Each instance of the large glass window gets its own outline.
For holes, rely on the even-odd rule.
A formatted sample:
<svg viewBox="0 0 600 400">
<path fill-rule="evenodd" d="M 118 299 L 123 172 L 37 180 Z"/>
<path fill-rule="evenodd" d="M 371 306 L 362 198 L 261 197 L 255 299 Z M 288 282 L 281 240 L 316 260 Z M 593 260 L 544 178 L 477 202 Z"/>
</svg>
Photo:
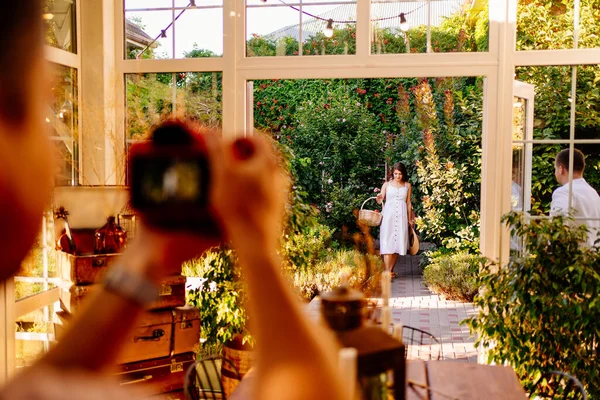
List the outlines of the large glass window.
<svg viewBox="0 0 600 400">
<path fill-rule="evenodd" d="M 191 119 L 211 128 L 220 128 L 222 118 L 222 74 L 218 72 L 182 72 L 176 73 L 126 74 L 126 131 L 127 141 L 143 140 L 152 127 L 164 119 L 171 117 L 183 117 Z"/>
<path fill-rule="evenodd" d="M 488 6 L 486 1 L 474 1 L 467 6 L 461 0 L 414 1 L 388 0 L 372 0 L 371 5 L 372 46 L 371 50 L 373 54 L 385 54 L 439 52 L 475 52 L 488 51 Z"/>
<path fill-rule="evenodd" d="M 56 302 L 17 318 L 15 329 L 15 344 L 16 366 L 19 369 L 32 365 L 34 362 L 49 350 L 51 344 L 55 339 L 53 318 L 54 312 L 59 310 Z"/>
<path fill-rule="evenodd" d="M 151 1 L 141 0 L 125 0 L 125 59 L 157 59 L 211 57 L 221 57 L 223 52 L 223 0 L 155 0 Z"/>
<path fill-rule="evenodd" d="M 77 38 L 75 0 L 44 0 L 44 10 L 43 19 L 45 23 L 45 42 L 49 45 L 73 53 L 77 53 Z"/>
<path fill-rule="evenodd" d="M 54 340 L 53 318 L 56 305 L 58 287 L 61 283 L 57 266 L 55 243 L 54 220 L 52 210 L 48 210 L 43 214 L 41 231 L 27 257 L 22 263 L 14 278 L 14 285 L 17 315 L 15 329 L 15 351 L 17 368 L 29 366 L 40 356 L 48 351 L 50 343 Z M 78 184 L 78 85 L 78 69 L 52 63 L 51 68 L 53 75 L 50 100 L 45 110 L 45 121 L 53 146 L 48 150 L 55 154 L 55 186 Z"/>
<path fill-rule="evenodd" d="M 323 2 L 295 0 L 287 1 L 270 2 L 259 0 L 247 0 L 246 30 L 247 50 L 247 57 L 272 56 L 295 56 L 347 54 L 356 54 L 356 0 L 346 1 L 342 0 Z"/>
</svg>

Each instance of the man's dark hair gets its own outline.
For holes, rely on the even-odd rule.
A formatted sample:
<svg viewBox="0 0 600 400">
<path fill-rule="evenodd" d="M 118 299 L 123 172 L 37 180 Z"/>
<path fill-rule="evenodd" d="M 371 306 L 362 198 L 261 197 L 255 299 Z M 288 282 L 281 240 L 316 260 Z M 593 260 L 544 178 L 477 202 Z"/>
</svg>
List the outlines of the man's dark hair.
<svg viewBox="0 0 600 400">
<path fill-rule="evenodd" d="M 578 149 L 574 149 L 573 167 L 573 171 L 579 173 L 583 172 L 585 165 L 585 158 L 582 152 Z M 557 165 L 564 167 L 567 171 L 569 170 L 570 150 L 568 149 L 563 149 L 558 153 L 556 157 L 556 161 Z"/>
<path fill-rule="evenodd" d="M 28 90 L 24 90 L 24 86 L 30 83 L 25 81 L 29 76 L 33 60 L 40 57 L 42 50 L 42 8 L 40 0 L 5 1 L 2 6 L 3 12 L 3 20 L 0 26 L 0 117 L 5 123 L 20 124 L 26 119 Z"/>
</svg>

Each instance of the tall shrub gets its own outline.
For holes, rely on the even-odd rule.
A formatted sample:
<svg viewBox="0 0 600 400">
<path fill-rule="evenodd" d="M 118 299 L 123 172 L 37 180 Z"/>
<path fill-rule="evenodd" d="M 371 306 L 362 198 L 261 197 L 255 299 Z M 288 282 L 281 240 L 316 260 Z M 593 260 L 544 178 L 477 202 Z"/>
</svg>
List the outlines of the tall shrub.
<svg viewBox="0 0 600 400">
<path fill-rule="evenodd" d="M 422 137 L 417 160 L 415 162 L 418 179 L 415 201 L 419 202 L 417 224 L 425 237 L 445 247 L 476 252 L 479 248 L 479 213 L 481 157 L 480 149 L 481 133 L 481 123 L 480 114 L 474 113 L 473 118 L 457 120 L 455 116 L 455 97 L 451 89 L 455 82 L 451 79 L 434 81 L 434 88 L 425 79 L 412 89 L 415 99 L 415 117 L 414 128 L 421 133 Z M 465 107 L 465 95 L 461 92 L 457 92 L 458 107 Z M 471 98 L 469 103 L 474 104 L 477 99 Z M 471 109 L 462 112 L 473 112 Z"/>
</svg>

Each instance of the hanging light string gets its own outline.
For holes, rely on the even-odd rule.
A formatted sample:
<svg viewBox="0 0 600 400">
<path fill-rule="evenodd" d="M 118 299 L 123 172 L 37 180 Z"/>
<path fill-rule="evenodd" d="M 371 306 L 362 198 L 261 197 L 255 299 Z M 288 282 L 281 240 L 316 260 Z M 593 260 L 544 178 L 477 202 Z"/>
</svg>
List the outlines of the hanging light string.
<svg viewBox="0 0 600 400">
<path fill-rule="evenodd" d="M 166 38 L 166 31 L 174 25 L 175 21 L 177 21 L 184 12 L 191 8 L 195 8 L 196 4 L 195 0 L 190 0 L 190 2 L 169 24 L 165 29 L 161 30 L 159 34 L 154 38 L 152 42 L 147 45 L 140 53 L 136 55 L 136 60 L 151 47 L 161 38 Z M 355 24 L 357 20 L 335 20 L 330 18 L 326 18 L 315 15 L 292 5 L 290 5 L 281 0 L 277 0 L 282 4 L 287 6 L 303 14 L 318 20 L 324 21 L 328 23 L 328 29 L 332 29 L 331 25 L 334 23 L 341 24 Z M 369 21 L 376 22 L 400 18 L 401 23 L 406 23 L 406 16 L 420 9 L 426 5 L 426 2 L 410 11 L 391 16 L 372 19 Z M 268 0 L 260 0 L 265 3 Z"/>
<path fill-rule="evenodd" d="M 358 22 L 355 20 L 346 20 L 344 21 L 321 17 L 300 9 L 300 8 L 290 5 L 281 0 L 277 0 L 281 3 L 295 10 L 313 18 L 323 21 L 327 22 L 331 20 L 333 23 L 344 24 L 352 24 Z M 398 18 L 402 15 L 406 16 L 418 10 L 426 5 L 428 3 L 425 3 L 410 11 L 391 16 L 379 18 L 371 19 L 370 22 L 376 22 Z M 266 4 L 266 0 L 264 1 Z"/>
<path fill-rule="evenodd" d="M 195 8 L 196 6 L 195 0 L 190 0 L 189 4 L 172 20 L 166 28 L 160 31 L 160 32 L 153 41 L 144 48 L 140 53 L 136 55 L 136 59 L 140 59 L 138 58 L 143 54 L 153 45 L 157 42 L 159 38 L 166 38 L 166 32 L 170 27 L 174 25 L 175 21 L 177 21 L 184 12 L 191 8 Z"/>
</svg>

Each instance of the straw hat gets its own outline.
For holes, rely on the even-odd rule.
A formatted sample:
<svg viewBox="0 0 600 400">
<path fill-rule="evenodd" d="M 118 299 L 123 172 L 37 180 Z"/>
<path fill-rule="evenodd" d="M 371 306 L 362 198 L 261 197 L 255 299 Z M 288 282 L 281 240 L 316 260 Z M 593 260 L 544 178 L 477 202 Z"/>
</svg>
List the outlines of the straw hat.
<svg viewBox="0 0 600 400">
<path fill-rule="evenodd" d="M 419 250 L 420 244 L 420 240 L 413 227 L 409 225 L 409 241 L 408 254 L 412 255 L 416 255 Z"/>
</svg>

